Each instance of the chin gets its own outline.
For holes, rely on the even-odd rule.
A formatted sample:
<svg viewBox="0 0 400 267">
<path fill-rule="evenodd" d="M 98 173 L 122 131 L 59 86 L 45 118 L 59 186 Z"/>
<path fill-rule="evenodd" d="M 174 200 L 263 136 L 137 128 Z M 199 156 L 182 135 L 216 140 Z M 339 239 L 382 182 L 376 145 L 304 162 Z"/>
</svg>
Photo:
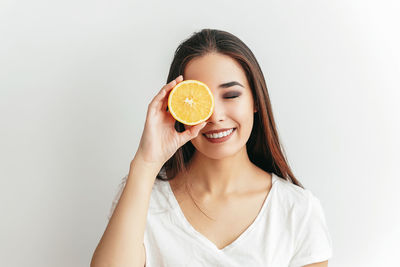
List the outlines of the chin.
<svg viewBox="0 0 400 267">
<path fill-rule="evenodd" d="M 193 144 L 196 150 L 196 153 L 200 153 L 201 154 L 205 157 L 216 160 L 218 160 L 235 156 L 236 154 L 240 152 L 243 148 L 242 146 L 236 146 L 229 145 L 225 147 L 221 147 L 217 149 L 215 148 L 209 147 L 205 147 L 204 144 Z"/>
</svg>

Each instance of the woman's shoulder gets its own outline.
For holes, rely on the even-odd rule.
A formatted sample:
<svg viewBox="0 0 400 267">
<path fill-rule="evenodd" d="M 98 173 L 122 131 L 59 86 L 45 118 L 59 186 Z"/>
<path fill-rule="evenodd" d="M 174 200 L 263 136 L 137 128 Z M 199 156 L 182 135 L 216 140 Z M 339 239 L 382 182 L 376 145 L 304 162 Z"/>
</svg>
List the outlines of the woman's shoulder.
<svg viewBox="0 0 400 267">
<path fill-rule="evenodd" d="M 157 213 L 164 212 L 171 209 L 173 206 L 172 204 L 168 186 L 169 186 L 168 181 L 156 178 L 152 187 L 149 203 L 149 213 Z M 108 219 L 110 219 L 113 213 L 125 187 L 128 177 L 127 173 L 120 181 L 115 192 L 109 212 Z"/>
<path fill-rule="evenodd" d="M 327 229 L 323 207 L 319 199 L 311 190 L 298 186 L 283 178 L 278 177 L 277 179 L 275 199 L 275 205 L 279 205 L 279 210 L 283 211 L 282 215 L 285 220 L 291 224 L 296 225 L 298 224 L 303 226 L 308 225 L 314 225 L 316 228 L 321 227 L 325 232 Z"/>
<path fill-rule="evenodd" d="M 301 187 L 284 178 L 281 177 L 274 174 L 276 181 L 276 196 L 278 199 L 280 204 L 284 205 L 291 209 L 294 209 L 300 211 L 305 211 L 310 208 L 310 205 L 312 205 L 312 202 L 319 201 L 318 199 L 309 189 Z"/>
<path fill-rule="evenodd" d="M 294 251 L 289 266 L 303 266 L 318 261 L 323 261 L 329 259 L 332 255 L 332 241 L 325 216 L 323 207 L 318 197 L 309 189 L 300 187 L 285 179 L 277 176 L 277 198 L 276 205 L 279 205 L 279 211 L 282 211 L 281 216 L 282 220 L 279 225 L 285 224 L 293 234 L 294 238 Z"/>
<path fill-rule="evenodd" d="M 149 204 L 149 212 L 153 214 L 156 213 L 162 213 L 170 210 L 173 206 L 172 197 L 171 198 L 170 187 L 169 183 L 167 180 L 163 180 L 158 178 L 156 178 L 153 185 Z"/>
</svg>

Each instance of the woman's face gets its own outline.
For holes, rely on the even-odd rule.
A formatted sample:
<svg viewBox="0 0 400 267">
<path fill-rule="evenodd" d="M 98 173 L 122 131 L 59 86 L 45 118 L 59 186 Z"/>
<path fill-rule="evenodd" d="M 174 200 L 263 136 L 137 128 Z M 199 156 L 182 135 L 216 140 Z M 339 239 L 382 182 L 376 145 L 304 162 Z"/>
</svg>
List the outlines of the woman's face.
<svg viewBox="0 0 400 267">
<path fill-rule="evenodd" d="M 184 80 L 192 79 L 201 81 L 209 87 L 213 94 L 215 102 L 214 112 L 207 121 L 207 125 L 202 129 L 197 137 L 191 140 L 192 143 L 197 150 L 199 152 L 210 158 L 219 159 L 234 155 L 244 148 L 250 136 L 253 125 L 254 107 L 253 96 L 245 74 L 240 64 L 230 57 L 219 53 L 210 53 L 203 56 L 192 59 L 186 66 L 183 74 Z M 212 140 L 218 141 L 218 139 L 208 139 L 204 133 L 211 131 L 222 129 L 234 129 L 227 140 L 222 142 L 212 142 Z"/>
</svg>

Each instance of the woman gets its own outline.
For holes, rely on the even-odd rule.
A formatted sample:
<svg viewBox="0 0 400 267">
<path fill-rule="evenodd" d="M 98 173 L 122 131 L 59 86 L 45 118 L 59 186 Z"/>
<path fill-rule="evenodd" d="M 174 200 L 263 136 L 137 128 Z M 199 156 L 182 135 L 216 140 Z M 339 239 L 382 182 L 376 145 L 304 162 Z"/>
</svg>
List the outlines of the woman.
<svg viewBox="0 0 400 267">
<path fill-rule="evenodd" d="M 303 187 L 290 170 L 281 147 L 263 74 L 252 52 L 240 39 L 225 31 L 203 29 L 186 40 L 177 48 L 168 76 L 168 82 L 153 99 L 148 107 L 146 122 L 137 152 L 131 163 L 129 174 L 124 177 L 110 211 L 109 223 L 93 256 L 91 266 L 273 266 L 328 266 L 327 260 L 332 256 L 332 244 L 320 202 L 311 192 Z M 215 107 L 212 116 L 204 123 L 189 127 L 178 122 L 168 113 L 167 102 L 169 90 L 183 80 L 196 79 L 208 85 L 214 95 Z M 225 135 L 223 142 L 214 142 Z"/>
</svg>

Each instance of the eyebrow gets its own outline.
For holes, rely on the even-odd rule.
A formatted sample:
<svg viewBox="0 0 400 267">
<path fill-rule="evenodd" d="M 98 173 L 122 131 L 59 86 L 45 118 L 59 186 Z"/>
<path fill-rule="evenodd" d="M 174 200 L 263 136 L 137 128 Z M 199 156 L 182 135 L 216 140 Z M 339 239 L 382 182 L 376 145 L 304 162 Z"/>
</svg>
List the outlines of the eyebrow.
<svg viewBox="0 0 400 267">
<path fill-rule="evenodd" d="M 244 86 L 238 82 L 236 81 L 232 81 L 227 83 L 221 84 L 220 83 L 219 88 L 227 88 L 233 86 L 238 85 L 244 88 Z"/>
</svg>

